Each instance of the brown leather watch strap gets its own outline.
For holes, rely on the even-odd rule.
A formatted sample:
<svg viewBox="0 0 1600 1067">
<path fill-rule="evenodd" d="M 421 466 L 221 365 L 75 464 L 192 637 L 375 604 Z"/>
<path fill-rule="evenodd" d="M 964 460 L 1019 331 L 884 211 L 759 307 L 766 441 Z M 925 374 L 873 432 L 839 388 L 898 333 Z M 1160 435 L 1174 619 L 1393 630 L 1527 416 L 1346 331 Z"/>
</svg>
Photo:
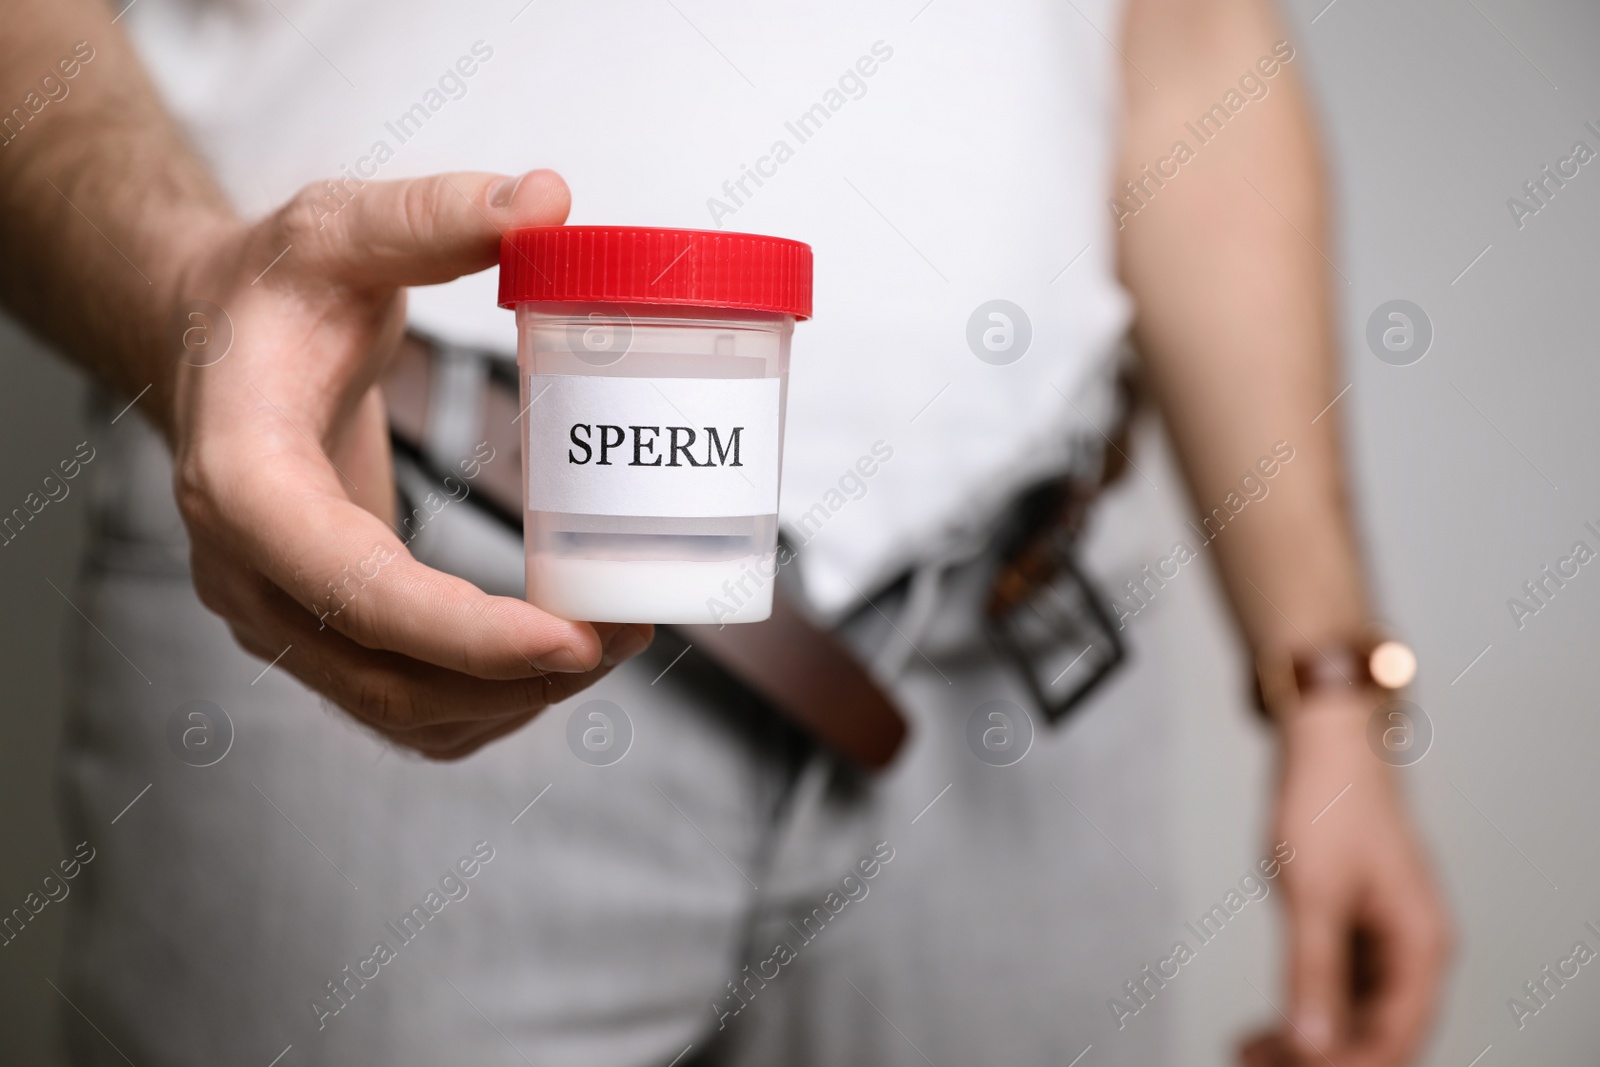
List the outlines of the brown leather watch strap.
<svg viewBox="0 0 1600 1067">
<path fill-rule="evenodd" d="M 1308 694 L 1325 689 L 1348 688 L 1369 688 L 1373 684 L 1367 665 L 1366 648 L 1344 643 L 1308 653 L 1298 653 L 1287 650 L 1258 656 L 1255 693 L 1257 709 L 1270 716 L 1278 715 L 1295 706 Z"/>
<path fill-rule="evenodd" d="M 1325 643 L 1307 650 L 1278 649 L 1256 655 L 1255 701 L 1258 712 L 1275 719 L 1293 711 L 1309 696 L 1320 691 L 1345 689 L 1389 695 L 1408 685 L 1416 673 L 1416 657 L 1406 645 L 1372 632 L 1342 643 Z"/>
<path fill-rule="evenodd" d="M 783 592 L 781 585 L 775 588 L 773 615 L 763 623 L 675 626 L 692 645 L 839 756 L 864 769 L 877 770 L 889 765 L 909 732 L 904 717 L 858 661 L 833 634 L 813 624 Z M 510 462 L 484 466 L 485 475 L 493 466 L 495 477 L 482 478 L 474 485 L 501 515 L 518 517 L 524 508 L 517 461 L 521 448 L 516 387 L 491 375 L 488 397 L 484 398 L 481 437 Z M 409 334 L 382 384 L 393 433 L 420 452 L 428 420 L 434 352 L 429 342 Z"/>
</svg>

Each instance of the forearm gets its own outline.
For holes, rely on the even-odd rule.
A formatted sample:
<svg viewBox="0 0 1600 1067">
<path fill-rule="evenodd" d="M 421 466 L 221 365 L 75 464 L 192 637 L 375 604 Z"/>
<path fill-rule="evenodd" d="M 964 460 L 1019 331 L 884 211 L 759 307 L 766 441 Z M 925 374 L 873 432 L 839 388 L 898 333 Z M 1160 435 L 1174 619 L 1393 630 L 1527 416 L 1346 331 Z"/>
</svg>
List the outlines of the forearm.
<svg viewBox="0 0 1600 1067">
<path fill-rule="evenodd" d="M 225 198 L 170 119 L 111 11 L 97 0 L 3 0 L 7 32 L 0 36 L 0 105 L 11 120 L 0 137 L 0 299 L 10 313 L 129 398 L 151 385 L 146 400 L 154 411 L 169 411 L 174 352 L 170 316 L 184 294 L 183 270 L 193 250 L 232 220 Z"/>
<path fill-rule="evenodd" d="M 1222 509 L 1205 528 L 1246 638 L 1255 647 L 1296 647 L 1350 635 L 1367 620 L 1367 605 L 1343 482 L 1336 407 L 1318 416 L 1337 394 L 1326 196 L 1312 119 L 1292 60 L 1265 78 L 1256 64 L 1283 37 L 1266 5 L 1256 0 L 1186 3 L 1146 0 L 1142 19 L 1128 28 L 1129 56 L 1161 89 L 1129 70 L 1129 105 L 1117 185 L 1172 155 L 1179 139 L 1195 151 L 1160 188 L 1146 180 L 1140 204 L 1128 196 L 1120 234 L 1123 275 L 1138 304 L 1137 339 L 1202 519 Z M 1247 103 L 1203 143 L 1190 125 L 1238 86 L 1243 72 L 1253 71 L 1266 94 Z M 1280 441 L 1293 449 L 1293 459 L 1267 480 L 1256 465 Z M 1269 494 L 1251 503 L 1240 482 L 1249 473 Z"/>
</svg>

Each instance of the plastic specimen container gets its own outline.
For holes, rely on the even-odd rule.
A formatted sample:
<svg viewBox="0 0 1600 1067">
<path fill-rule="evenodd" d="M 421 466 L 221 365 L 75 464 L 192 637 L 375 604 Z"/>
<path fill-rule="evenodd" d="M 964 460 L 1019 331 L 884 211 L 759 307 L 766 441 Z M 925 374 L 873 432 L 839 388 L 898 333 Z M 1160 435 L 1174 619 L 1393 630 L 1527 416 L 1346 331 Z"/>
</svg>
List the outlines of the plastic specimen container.
<svg viewBox="0 0 1600 1067">
<path fill-rule="evenodd" d="M 562 226 L 513 230 L 502 241 L 499 304 L 517 312 L 527 598 L 535 606 L 563 618 L 596 622 L 743 623 L 769 617 L 776 570 L 777 518 L 789 352 L 794 323 L 811 315 L 812 257 L 808 245 L 780 238 L 735 233 L 622 227 Z"/>
</svg>

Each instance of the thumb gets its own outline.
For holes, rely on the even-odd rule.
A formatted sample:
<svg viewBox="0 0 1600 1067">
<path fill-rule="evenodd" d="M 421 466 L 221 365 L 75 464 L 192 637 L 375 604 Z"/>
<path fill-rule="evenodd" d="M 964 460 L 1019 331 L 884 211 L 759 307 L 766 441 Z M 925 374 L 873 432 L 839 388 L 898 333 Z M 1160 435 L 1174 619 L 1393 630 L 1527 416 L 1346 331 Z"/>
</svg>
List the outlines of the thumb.
<svg viewBox="0 0 1600 1067">
<path fill-rule="evenodd" d="M 362 183 L 341 201 L 331 199 L 325 187 L 310 186 L 285 208 L 285 237 L 294 245 L 303 266 L 338 283 L 375 288 L 438 284 L 485 269 L 497 263 L 501 238 L 511 228 L 562 224 L 570 208 L 570 196 L 564 180 L 551 170 L 534 170 L 517 177 L 464 171 L 399 181 Z"/>
<path fill-rule="evenodd" d="M 1291 900 L 1290 967 L 1292 1041 L 1306 1052 L 1325 1052 L 1333 1047 L 1338 1028 L 1346 968 L 1344 927 L 1337 910 L 1323 901 Z"/>
</svg>

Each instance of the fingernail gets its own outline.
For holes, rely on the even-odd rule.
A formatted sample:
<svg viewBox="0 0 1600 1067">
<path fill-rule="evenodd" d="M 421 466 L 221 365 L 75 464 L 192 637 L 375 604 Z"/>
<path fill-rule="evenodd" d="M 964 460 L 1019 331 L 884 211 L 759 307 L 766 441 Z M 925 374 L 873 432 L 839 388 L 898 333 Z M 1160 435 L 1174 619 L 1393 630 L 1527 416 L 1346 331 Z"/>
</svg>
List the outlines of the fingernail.
<svg viewBox="0 0 1600 1067">
<path fill-rule="evenodd" d="M 491 207 L 498 208 L 504 208 L 510 206 L 514 200 L 518 189 L 526 174 L 503 178 L 492 186 L 489 193 L 488 202 Z"/>
<path fill-rule="evenodd" d="M 1332 1024 L 1327 1015 L 1320 1012 L 1304 1011 L 1297 1014 L 1295 1021 L 1295 1027 L 1300 1037 L 1316 1051 L 1320 1051 L 1330 1046 L 1332 1038 Z"/>
<path fill-rule="evenodd" d="M 625 627 L 615 633 L 605 647 L 602 659 L 603 665 L 609 667 L 614 666 L 642 652 L 648 645 L 646 638 L 637 630 L 631 627 Z"/>
<path fill-rule="evenodd" d="M 586 668 L 571 650 L 563 648 L 536 657 L 533 661 L 534 666 L 541 671 L 577 673 L 585 672 Z"/>
</svg>

